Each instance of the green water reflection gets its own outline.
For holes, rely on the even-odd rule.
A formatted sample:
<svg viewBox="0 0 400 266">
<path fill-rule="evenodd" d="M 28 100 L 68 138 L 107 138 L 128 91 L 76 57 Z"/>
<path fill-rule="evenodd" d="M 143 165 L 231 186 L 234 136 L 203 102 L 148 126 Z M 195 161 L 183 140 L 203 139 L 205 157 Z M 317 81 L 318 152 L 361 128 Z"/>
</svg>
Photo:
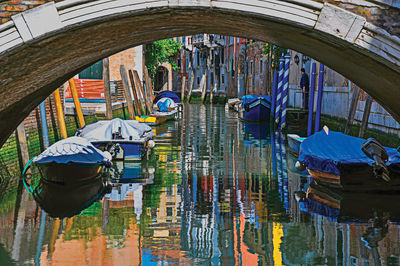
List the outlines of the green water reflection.
<svg viewBox="0 0 400 266">
<path fill-rule="evenodd" d="M 221 265 L 398 265 L 400 248 L 398 219 L 399 213 L 379 212 L 379 207 L 371 216 L 366 209 L 363 217 L 353 216 L 353 209 L 346 206 L 346 195 L 330 194 L 315 187 L 311 191 L 309 178 L 294 170 L 295 158 L 287 152 L 283 141 L 277 133 L 270 133 L 269 127 L 240 122 L 235 115 L 221 106 L 186 105 L 181 119 L 156 128 L 156 147 L 150 160 L 139 164 L 118 163 L 110 192 L 87 208 L 71 218 L 55 219 L 46 214 L 20 184 L 3 186 L 0 204 L 0 265 L 23 264 L 52 265 L 170 265 L 178 264 Z M 299 191 L 308 192 L 309 199 L 299 204 L 293 195 Z"/>
</svg>

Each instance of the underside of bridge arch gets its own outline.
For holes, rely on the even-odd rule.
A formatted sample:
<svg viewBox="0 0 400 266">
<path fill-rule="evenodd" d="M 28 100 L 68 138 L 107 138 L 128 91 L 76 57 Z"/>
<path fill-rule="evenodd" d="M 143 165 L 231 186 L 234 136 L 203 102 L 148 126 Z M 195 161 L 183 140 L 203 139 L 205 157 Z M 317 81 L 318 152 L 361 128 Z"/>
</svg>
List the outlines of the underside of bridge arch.
<svg viewBox="0 0 400 266">
<path fill-rule="evenodd" d="M 13 17 L 13 21 L 0 26 L 0 146 L 4 142 L 21 121 L 42 101 L 54 90 L 72 76 L 98 60 L 130 47 L 169 37 L 209 33 L 250 38 L 269 42 L 301 52 L 318 60 L 352 80 L 370 94 L 399 121 L 400 115 L 400 39 L 369 24 L 359 17 L 329 5 L 315 4 L 310 6 L 298 5 L 281 1 L 281 6 L 256 8 L 241 1 L 226 1 L 226 6 L 215 6 L 215 0 L 213 6 L 197 4 L 203 1 L 182 1 L 183 5 L 177 4 L 173 5 L 167 1 L 132 1 L 131 5 L 127 6 L 128 1 L 108 1 L 114 3 L 112 7 L 103 6 L 97 9 L 94 5 L 105 1 L 63 1 L 69 4 L 46 4 L 37 11 L 34 9 Z M 15 40 L 9 41 L 4 47 L 4 36 L 16 35 Z M 39 22 L 49 24 L 41 27 L 37 26 Z M 263 1 L 251 1 L 262 5 Z M 159 3 L 153 7 L 148 3 Z"/>
</svg>

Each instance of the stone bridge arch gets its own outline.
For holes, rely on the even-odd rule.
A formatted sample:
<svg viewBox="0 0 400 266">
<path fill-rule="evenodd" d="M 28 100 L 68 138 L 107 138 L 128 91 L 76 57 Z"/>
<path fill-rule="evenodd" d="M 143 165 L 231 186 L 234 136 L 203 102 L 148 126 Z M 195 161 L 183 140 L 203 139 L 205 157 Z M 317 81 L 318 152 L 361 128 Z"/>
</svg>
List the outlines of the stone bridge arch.
<svg viewBox="0 0 400 266">
<path fill-rule="evenodd" d="M 26 115 L 55 89 L 73 75 L 95 62 L 124 49 L 148 42 L 169 37 L 208 33 L 236 36 L 266 41 L 307 54 L 348 77 L 368 92 L 399 121 L 400 114 L 400 38 L 393 34 L 397 32 L 391 25 L 380 24 L 367 16 L 361 16 L 345 9 L 369 5 L 385 6 L 386 17 L 399 16 L 398 1 L 376 0 L 329 0 L 330 4 L 315 0 L 127 0 L 66 0 L 55 3 L 50 2 L 15 15 L 7 22 L 0 25 L 0 146 Z"/>
</svg>

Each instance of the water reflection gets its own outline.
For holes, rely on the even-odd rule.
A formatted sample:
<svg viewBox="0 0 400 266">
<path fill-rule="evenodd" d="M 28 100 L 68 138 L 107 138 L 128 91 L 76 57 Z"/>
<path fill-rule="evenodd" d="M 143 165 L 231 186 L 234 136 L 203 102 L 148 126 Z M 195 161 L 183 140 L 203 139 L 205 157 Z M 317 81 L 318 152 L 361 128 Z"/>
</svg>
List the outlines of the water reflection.
<svg viewBox="0 0 400 266">
<path fill-rule="evenodd" d="M 398 211 L 393 211 L 394 204 L 382 201 L 383 197 L 367 198 L 363 195 L 353 196 L 330 194 L 309 183 L 310 179 L 305 172 L 297 172 L 292 165 L 295 159 L 286 149 L 284 136 L 276 132 L 270 133 L 270 128 L 240 121 L 232 113 L 220 106 L 186 105 L 181 121 L 171 122 L 155 129 L 157 145 L 150 160 L 139 164 L 118 163 L 102 177 L 112 186 L 108 194 L 71 218 L 54 219 L 50 209 L 36 203 L 21 184 L 7 185 L 0 204 L 0 265 L 18 264 L 57 265 L 171 265 L 175 264 L 226 265 L 337 265 L 398 265 L 400 248 L 399 239 Z M 68 212 L 69 194 L 65 192 L 64 200 L 54 199 L 64 192 L 48 192 L 53 204 L 62 206 L 61 211 Z M 90 187 L 78 193 L 82 197 L 91 198 Z M 314 201 L 318 208 L 310 203 L 299 204 L 296 199 Z M 360 205 L 354 209 L 349 208 L 347 203 L 358 201 Z M 102 186 L 99 182 L 93 185 L 93 192 Z M 397 197 L 390 195 L 387 200 L 397 201 Z"/>
</svg>

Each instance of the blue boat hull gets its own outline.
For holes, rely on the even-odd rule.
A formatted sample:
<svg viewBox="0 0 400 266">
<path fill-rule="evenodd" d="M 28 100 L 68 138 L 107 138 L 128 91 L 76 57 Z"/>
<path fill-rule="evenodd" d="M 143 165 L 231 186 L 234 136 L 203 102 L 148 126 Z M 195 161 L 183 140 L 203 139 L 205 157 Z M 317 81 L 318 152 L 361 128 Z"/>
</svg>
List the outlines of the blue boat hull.
<svg viewBox="0 0 400 266">
<path fill-rule="evenodd" d="M 124 155 L 123 159 L 125 160 L 134 161 L 142 160 L 148 152 L 148 148 L 147 148 L 145 143 L 139 143 L 127 142 L 119 141 L 115 143 L 118 143 L 123 151 L 123 155 Z M 101 150 L 103 150 L 105 145 L 109 143 L 114 142 L 112 141 L 108 142 L 92 142 L 93 145 Z"/>
<path fill-rule="evenodd" d="M 269 121 L 270 119 L 270 111 L 271 107 L 269 102 L 264 99 L 255 99 L 255 100 L 247 104 L 248 108 L 241 107 L 243 108 L 240 109 L 242 109 L 240 113 L 243 120 L 250 121 Z"/>
</svg>

